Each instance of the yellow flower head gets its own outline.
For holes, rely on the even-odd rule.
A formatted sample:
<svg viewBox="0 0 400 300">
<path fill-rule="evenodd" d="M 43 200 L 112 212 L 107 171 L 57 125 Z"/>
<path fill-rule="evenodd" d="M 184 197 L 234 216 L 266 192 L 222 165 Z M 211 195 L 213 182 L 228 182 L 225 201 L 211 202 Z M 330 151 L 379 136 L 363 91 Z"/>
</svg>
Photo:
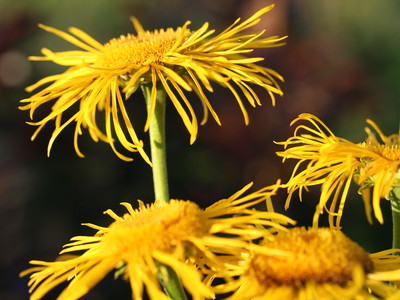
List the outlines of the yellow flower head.
<svg viewBox="0 0 400 300">
<path fill-rule="evenodd" d="M 53 288 L 64 281 L 69 281 L 69 285 L 57 299 L 78 299 L 84 295 L 110 272 L 123 264 L 123 269 L 117 269 L 117 273 L 123 275 L 130 283 L 134 299 L 140 300 L 145 287 L 150 298 L 160 300 L 169 298 L 162 292 L 156 276 L 163 273 L 160 264 L 171 268 L 181 279 L 184 287 L 195 299 L 212 298 L 214 293 L 208 284 L 216 271 L 220 272 L 230 265 L 240 260 L 244 252 L 261 247 L 249 242 L 271 235 L 273 230 L 284 230 L 283 225 L 294 222 L 290 219 L 275 212 L 259 212 L 251 208 L 276 192 L 276 186 L 268 187 L 246 196 L 241 196 L 250 186 L 250 184 L 229 198 L 221 200 L 202 211 L 194 202 L 171 199 L 170 203 L 156 202 L 148 206 L 139 201 L 139 209 L 133 209 L 129 203 L 121 203 L 129 212 L 120 217 L 110 210 L 105 212 L 115 220 L 109 227 L 103 227 L 91 224 L 86 225 L 97 230 L 95 236 L 79 236 L 72 238 L 71 243 L 67 244 L 61 254 L 84 251 L 82 255 L 63 260 L 62 256 L 56 262 L 30 261 L 35 266 L 21 273 L 22 277 L 32 273 L 29 284 L 32 292 L 31 299 L 40 299 Z M 268 254 L 283 254 L 278 250 L 264 248 L 258 251 Z M 229 279 L 230 274 L 228 270 L 224 275 Z"/>
<path fill-rule="evenodd" d="M 383 281 L 400 278 L 400 258 L 392 255 L 396 250 L 389 250 L 370 255 L 363 249 L 344 235 L 341 231 L 327 228 L 294 228 L 278 234 L 276 238 L 264 241 L 263 245 L 268 248 L 280 249 L 289 253 L 287 256 L 273 256 L 255 253 L 251 256 L 243 271 L 241 278 L 234 284 L 226 285 L 238 288 L 229 300 L 262 300 L 266 299 L 283 300 L 291 299 L 296 300 L 304 299 L 311 300 L 317 300 L 383 299 L 396 293 L 397 288 Z"/>
<path fill-rule="evenodd" d="M 373 208 L 375 216 L 379 222 L 383 224 L 383 218 L 380 206 L 380 199 L 384 198 L 388 199 L 393 188 L 399 186 L 400 146 L 400 135 L 385 136 L 373 121 L 367 119 L 367 122 L 378 134 L 383 143 L 379 143 L 377 138 L 370 129 L 366 128 L 368 136 L 364 143 L 354 143 L 342 138 L 336 137 L 320 119 L 310 114 L 302 114 L 292 122 L 292 124 L 302 121 L 310 122 L 310 125 L 298 125 L 293 136 L 284 142 L 278 143 L 284 145 L 286 149 L 282 152 L 276 153 L 286 159 L 297 159 L 298 161 L 290 179 L 284 186 L 288 188 L 289 196 L 285 206 L 289 205 L 292 194 L 297 190 L 301 191 L 309 186 L 322 185 L 320 200 L 314 218 L 314 225 L 318 224 L 318 219 L 324 208 L 328 211 L 330 224 L 339 227 L 344 206 L 351 182 L 354 180 L 358 186 L 363 199 L 368 220 L 372 222 L 371 212 Z M 331 198 L 331 203 L 327 209 L 326 205 Z M 301 170 L 302 165 L 306 166 Z M 299 131 L 305 131 L 300 134 Z"/>
<path fill-rule="evenodd" d="M 275 104 L 274 94 L 283 95 L 275 79 L 282 80 L 281 76 L 271 69 L 257 65 L 263 58 L 246 56 L 255 49 L 280 46 L 284 37 L 275 37 L 261 38 L 264 31 L 254 34 L 243 32 L 258 23 L 262 15 L 271 10 L 273 6 L 267 6 L 240 23 L 240 18 L 218 35 L 212 36 L 215 30 L 210 30 L 207 23 L 197 30 L 193 31 L 188 28 L 190 21 L 175 30 L 171 28 L 146 32 L 136 18 L 131 18 L 137 34 L 127 34 L 111 40 L 103 45 L 82 31 L 76 28 L 68 28 L 71 34 L 40 24 L 41 28 L 54 34 L 80 48 L 74 51 L 54 52 L 48 49 L 42 49 L 43 57 L 30 57 L 31 60 L 48 60 L 60 65 L 70 67 L 63 73 L 47 77 L 28 87 L 26 91 L 31 92 L 40 87 L 45 87 L 29 98 L 21 100 L 25 104 L 19 109 L 30 110 L 31 120 L 36 109 L 46 103 L 52 103 L 52 111 L 40 121 L 29 123 L 38 127 L 32 138 L 49 122 L 55 121 L 55 128 L 48 145 L 48 155 L 55 139 L 65 127 L 75 122 L 74 146 L 78 155 L 84 157 L 78 146 L 78 136 L 82 134 L 82 129 L 86 127 L 94 141 L 101 140 L 109 144 L 117 155 L 124 160 L 132 160 L 116 150 L 116 139 L 127 150 L 131 152 L 139 151 L 142 157 L 150 164 L 149 158 L 143 149 L 143 143 L 138 137 L 131 121 L 131 115 L 126 108 L 124 99 L 128 98 L 141 86 L 150 86 L 151 92 L 146 124 L 143 126 L 146 131 L 154 114 L 157 90 L 161 87 L 167 94 L 183 121 L 190 134 L 191 144 L 195 141 L 198 129 L 197 117 L 192 106 L 185 93 L 195 91 L 203 107 L 204 115 L 201 124 L 206 123 L 209 112 L 218 124 L 221 124 L 206 95 L 206 91 L 213 92 L 212 81 L 230 90 L 242 110 L 247 125 L 248 117 L 241 95 L 242 94 L 252 106 L 261 105 L 261 101 L 251 86 L 256 85 L 265 89 Z M 104 115 L 100 116 L 98 111 L 103 111 Z"/>
</svg>

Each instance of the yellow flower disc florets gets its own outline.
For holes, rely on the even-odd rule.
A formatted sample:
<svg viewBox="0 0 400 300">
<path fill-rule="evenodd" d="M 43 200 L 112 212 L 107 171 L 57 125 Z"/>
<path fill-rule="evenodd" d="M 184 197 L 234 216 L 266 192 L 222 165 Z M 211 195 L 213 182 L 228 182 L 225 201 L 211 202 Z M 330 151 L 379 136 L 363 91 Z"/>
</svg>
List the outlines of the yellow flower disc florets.
<svg viewBox="0 0 400 300">
<path fill-rule="evenodd" d="M 95 63 L 96 67 L 111 69 L 131 66 L 136 67 L 152 63 L 156 63 L 159 64 L 163 62 L 167 54 L 175 44 L 180 36 L 184 34 L 186 37 L 190 34 L 190 30 L 187 30 L 182 34 L 182 27 L 176 30 L 169 28 L 164 30 L 147 31 L 141 34 L 137 35 L 130 34 L 126 35 L 122 35 L 118 38 L 114 38 L 105 44 L 101 54 L 99 54 Z"/>
<path fill-rule="evenodd" d="M 134 210 L 134 214 L 128 213 L 118 220 L 109 226 L 108 231 L 103 237 L 100 243 L 109 251 L 121 254 L 121 259 L 126 260 L 137 257 L 144 257 L 154 250 L 166 252 L 170 252 L 179 242 L 183 241 L 188 237 L 198 237 L 204 234 L 202 211 L 195 203 L 189 201 L 175 200 L 171 200 L 168 204 L 156 203 L 149 206 L 142 206 L 139 210 Z"/>
<path fill-rule="evenodd" d="M 318 284 L 328 283 L 333 284 L 344 285 L 352 279 L 354 269 L 357 265 L 361 265 L 366 273 L 372 272 L 373 264 L 368 254 L 357 244 L 348 239 L 342 232 L 325 228 L 313 228 L 309 229 L 301 228 L 294 228 L 287 232 L 283 232 L 277 235 L 275 239 L 264 242 L 265 246 L 291 252 L 293 255 L 278 257 L 280 256 L 268 256 L 260 254 L 256 254 L 252 259 L 248 271 L 248 276 L 253 277 L 258 283 L 266 288 L 277 286 L 291 286 L 295 288 L 299 288 L 309 282 L 314 282 Z"/>
<path fill-rule="evenodd" d="M 379 156 L 391 161 L 400 161 L 400 147 L 397 145 L 375 144 L 363 143 L 359 145 L 361 146 L 379 155 Z"/>
</svg>

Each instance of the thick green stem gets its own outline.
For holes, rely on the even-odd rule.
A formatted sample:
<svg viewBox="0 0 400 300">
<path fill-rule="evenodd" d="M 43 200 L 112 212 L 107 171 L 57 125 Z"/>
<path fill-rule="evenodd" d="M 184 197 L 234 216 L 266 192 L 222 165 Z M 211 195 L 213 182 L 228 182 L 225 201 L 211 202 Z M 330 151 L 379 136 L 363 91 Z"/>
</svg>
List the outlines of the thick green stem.
<svg viewBox="0 0 400 300">
<path fill-rule="evenodd" d="M 152 168 L 154 189 L 155 199 L 160 201 L 169 202 L 168 174 L 167 173 L 166 147 L 165 140 L 165 117 L 166 93 L 163 88 L 157 88 L 156 101 L 154 113 L 153 117 L 150 123 L 149 132 L 151 152 Z M 169 298 L 173 300 L 187 300 L 187 297 L 182 285 L 181 281 L 175 272 L 168 266 L 158 263 L 157 264 L 159 280 Z M 148 110 L 149 110 L 151 104 L 150 102 L 152 85 L 143 85 L 142 87 Z"/>
<path fill-rule="evenodd" d="M 393 249 L 400 249 L 400 187 L 396 187 L 392 189 L 390 193 L 390 197 L 392 212 L 393 234 L 393 238 L 392 245 Z"/>
<path fill-rule="evenodd" d="M 151 152 L 152 168 L 155 199 L 160 201 L 169 202 L 169 196 L 168 179 L 166 157 L 165 128 L 165 119 L 166 95 L 165 90 L 162 88 L 157 90 L 156 103 L 153 117 L 150 123 L 149 131 Z M 151 86 L 145 85 L 143 88 L 144 95 L 146 100 L 147 108 L 149 111 L 150 104 Z"/>
</svg>

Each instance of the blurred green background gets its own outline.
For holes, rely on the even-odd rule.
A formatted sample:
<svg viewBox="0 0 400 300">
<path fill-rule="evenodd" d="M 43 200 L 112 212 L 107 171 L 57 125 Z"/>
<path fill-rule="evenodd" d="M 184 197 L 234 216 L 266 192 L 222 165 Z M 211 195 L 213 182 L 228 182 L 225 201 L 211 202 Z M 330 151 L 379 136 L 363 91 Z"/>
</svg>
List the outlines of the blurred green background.
<svg viewBox="0 0 400 300">
<path fill-rule="evenodd" d="M 0 300 L 28 299 L 27 278 L 18 279 L 18 273 L 27 267 L 30 259 L 53 260 L 66 242 L 74 235 L 93 234 L 91 230 L 80 225 L 83 221 L 107 226 L 112 220 L 101 213 L 109 208 L 121 214 L 120 201 L 134 202 L 139 199 L 149 202 L 153 200 L 151 170 L 137 154 L 133 163 L 121 162 L 106 144 L 94 143 L 86 133 L 80 139 L 86 159 L 79 159 L 72 148 L 73 128 L 67 128 L 56 140 L 50 158 L 46 157 L 46 148 L 52 129 L 49 125 L 33 143 L 29 139 L 35 129 L 25 123 L 29 117 L 27 112 L 18 110 L 19 100 L 30 96 L 23 90 L 27 85 L 64 69 L 47 62 L 28 62 L 25 57 L 39 54 L 42 47 L 58 50 L 73 49 L 70 44 L 37 28 L 37 22 L 65 30 L 70 26 L 79 27 L 103 44 L 115 36 L 133 31 L 129 17 L 136 16 L 147 30 L 181 26 L 187 19 L 192 21 L 191 29 L 198 29 L 206 20 L 219 32 L 240 16 L 244 18 L 274 1 L 250 0 L 163 0 L 41 0 L 1 0 L 0 5 L 0 267 Z M 273 108 L 267 96 L 262 107 L 254 109 L 247 104 L 251 122 L 248 128 L 244 125 L 240 110 L 231 94 L 219 87 L 210 98 L 224 126 L 220 127 L 212 120 L 200 129 L 196 144 L 189 146 L 189 136 L 171 104 L 167 113 L 167 138 L 171 197 L 194 200 L 203 208 L 221 198 L 227 197 L 252 180 L 256 188 L 275 183 L 278 178 L 288 179 L 293 163 L 283 163 L 274 153 L 282 149 L 272 142 L 286 140 L 294 131 L 288 124 L 299 114 L 305 112 L 316 114 L 339 136 L 358 142 L 364 139 L 365 120 L 369 118 L 377 122 L 387 135 L 399 131 L 400 57 L 400 1 L 308 0 L 289 1 L 277 0 L 275 9 L 264 17 L 257 30 L 266 28 L 268 35 L 289 35 L 286 46 L 277 49 L 257 50 L 255 54 L 267 57 L 263 64 L 274 68 L 286 78 L 282 88 L 285 94 Z M 343 231 L 370 251 L 382 250 L 391 246 L 390 212 L 388 202 L 382 201 L 386 224 L 368 225 L 360 197 L 353 190 L 344 210 Z M 109 276 L 83 299 L 130 299 L 129 285 L 125 282 L 115 281 Z M 300 225 L 310 225 L 319 189 L 312 189 L 301 204 L 295 197 L 287 214 L 298 220 Z M 139 105 L 143 112 L 133 119 L 138 132 L 144 125 L 145 108 Z M 283 212 L 284 194 L 273 199 L 278 210 Z M 48 295 L 45 299 L 54 299 L 59 290 Z M 193 97 L 194 104 L 200 113 L 200 103 Z M 147 134 L 141 134 L 141 138 L 146 142 Z"/>
</svg>

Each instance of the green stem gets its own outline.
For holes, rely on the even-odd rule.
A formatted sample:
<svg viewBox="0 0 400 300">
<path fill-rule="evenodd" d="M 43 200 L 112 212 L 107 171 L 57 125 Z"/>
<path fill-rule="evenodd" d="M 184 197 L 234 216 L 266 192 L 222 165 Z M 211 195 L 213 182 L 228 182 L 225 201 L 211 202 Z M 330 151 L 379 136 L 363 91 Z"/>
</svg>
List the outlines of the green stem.
<svg viewBox="0 0 400 300">
<path fill-rule="evenodd" d="M 166 91 L 162 88 L 157 89 L 156 102 L 154 114 L 150 124 L 149 130 L 151 153 L 153 179 L 155 198 L 160 201 L 169 202 L 168 174 L 167 173 L 165 133 L 165 118 L 166 96 Z M 150 105 L 151 86 L 147 85 L 142 86 L 146 102 L 148 110 Z"/>
<path fill-rule="evenodd" d="M 390 192 L 390 197 L 392 212 L 393 234 L 393 238 L 392 245 L 393 249 L 400 249 L 400 187 L 394 187 Z"/>
<path fill-rule="evenodd" d="M 153 179 L 155 199 L 165 202 L 169 202 L 168 176 L 167 171 L 166 149 L 165 138 L 165 119 L 166 93 L 163 88 L 157 88 L 155 111 L 152 119 L 150 123 L 149 132 L 151 152 Z M 157 263 L 158 273 L 159 280 L 169 298 L 173 300 L 187 300 L 187 297 L 182 285 L 181 281 L 177 275 L 169 266 Z M 150 106 L 151 93 L 152 85 L 142 85 L 142 87 L 148 110 Z"/>
</svg>

